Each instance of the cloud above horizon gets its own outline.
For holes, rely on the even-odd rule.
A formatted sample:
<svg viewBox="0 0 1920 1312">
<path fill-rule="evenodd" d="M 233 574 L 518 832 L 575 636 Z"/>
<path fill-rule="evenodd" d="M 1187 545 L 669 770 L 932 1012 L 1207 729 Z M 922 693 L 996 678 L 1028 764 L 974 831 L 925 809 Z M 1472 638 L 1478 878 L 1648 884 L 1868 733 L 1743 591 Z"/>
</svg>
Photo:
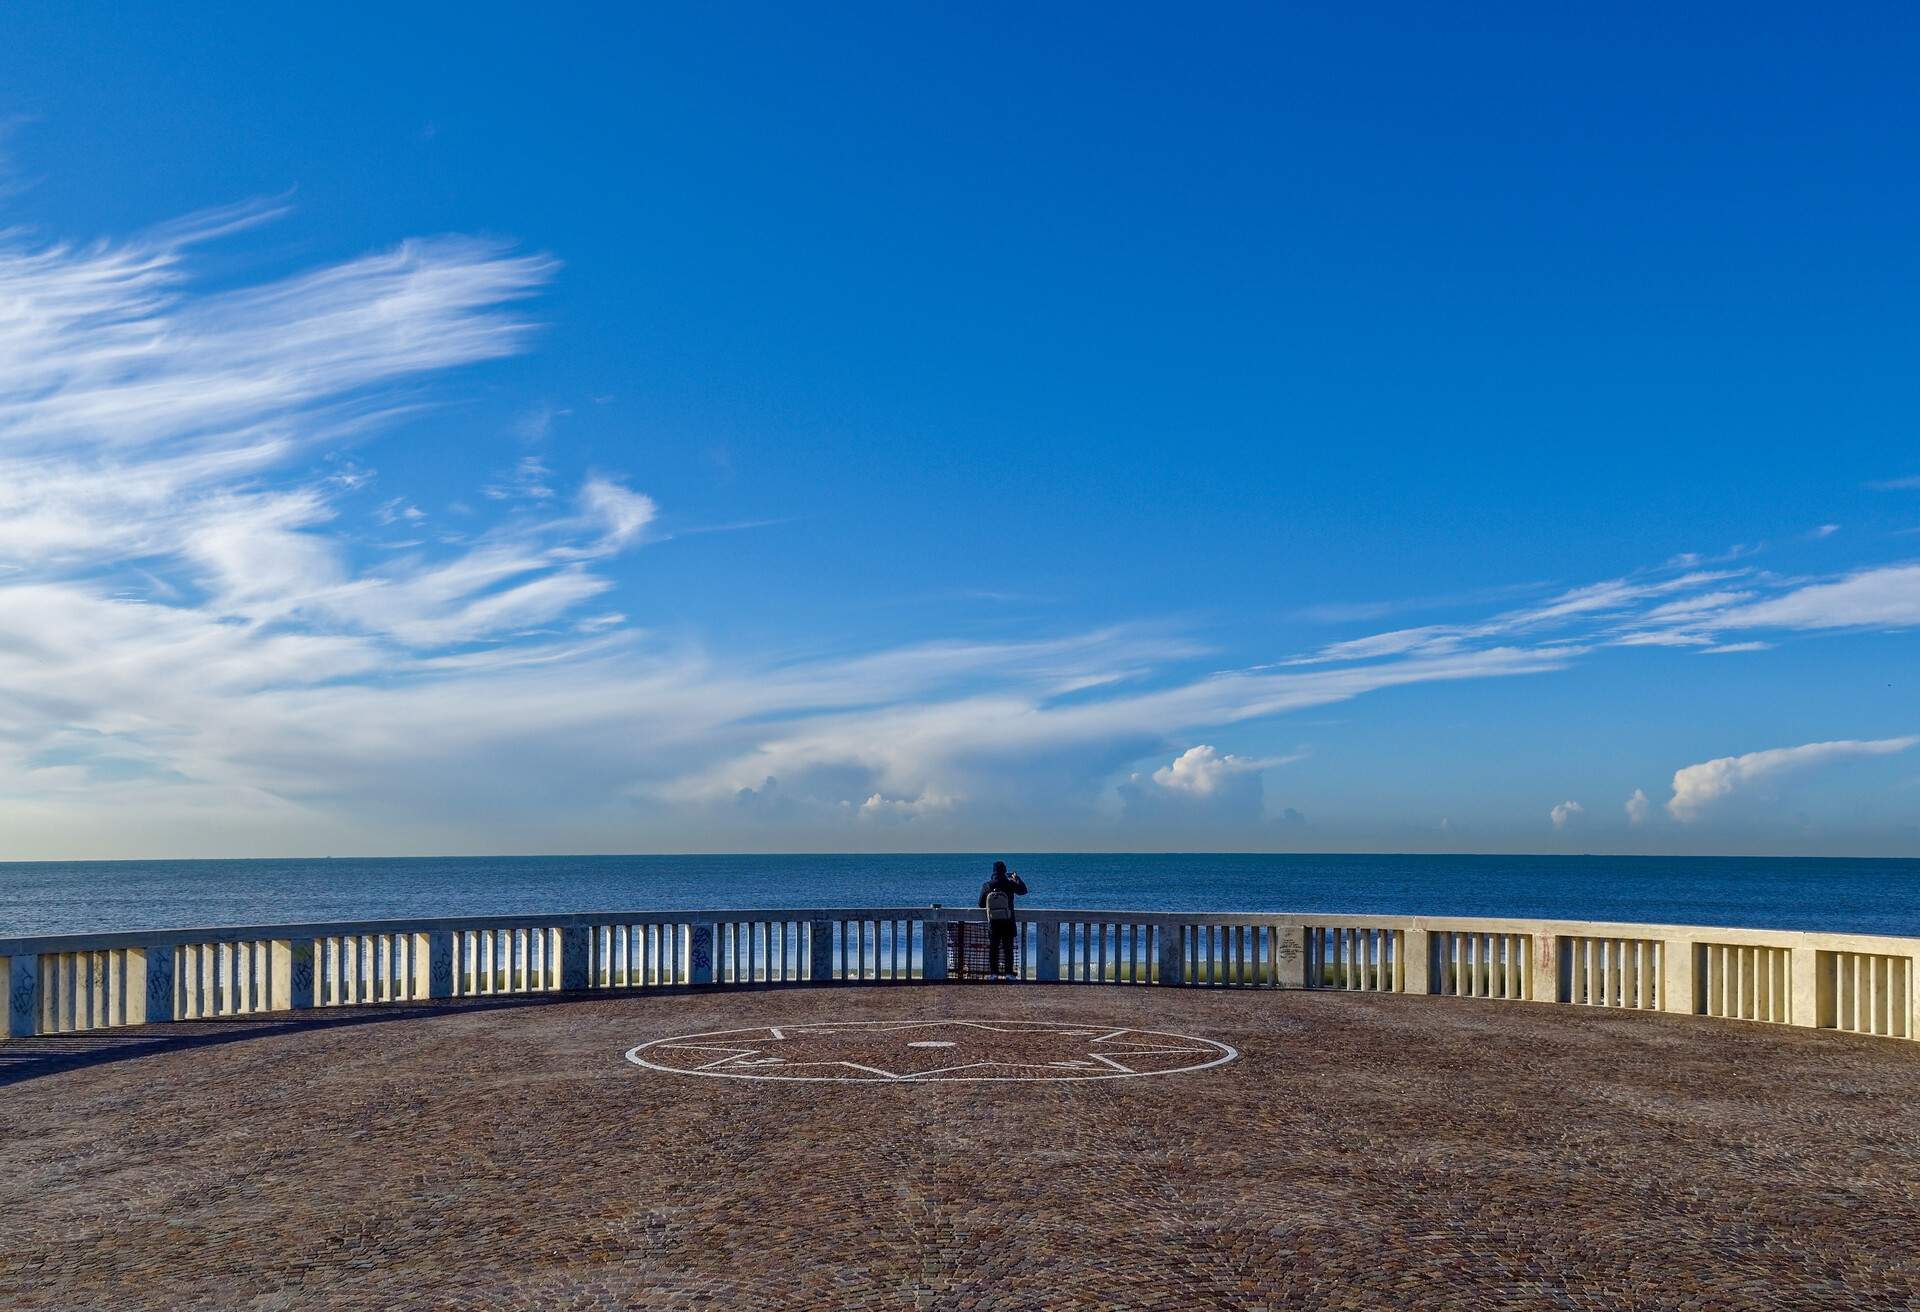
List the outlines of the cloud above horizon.
<svg viewBox="0 0 1920 1312">
<path fill-rule="evenodd" d="M 564 795 L 590 806 L 738 809 L 744 796 L 772 795 L 812 819 L 932 819 L 968 804 L 1015 806 L 1031 791 L 1036 761 L 1062 766 L 1060 786 L 1091 801 L 1115 769 L 1190 732 L 1412 683 L 1520 675 L 1558 668 L 1562 654 L 1496 649 L 1341 671 L 1177 673 L 1205 649 L 1162 625 L 1125 625 L 1011 642 L 926 641 L 853 655 L 716 657 L 687 642 L 663 645 L 604 605 L 614 582 L 599 566 L 646 543 L 659 508 L 620 477 L 601 474 L 563 492 L 535 455 L 504 478 L 475 476 L 474 499 L 505 507 L 486 527 L 432 533 L 433 513 L 351 457 L 368 434 L 402 431 L 436 375 L 526 350 L 534 328 L 515 308 L 554 275 L 555 260 L 464 237 L 419 241 L 257 285 L 203 290 L 193 276 L 196 250 L 277 218 L 277 206 L 253 205 L 187 219 L 120 242 L 31 244 L 17 231 L 0 238 L 0 713 L 0 819 L 16 834 L 89 833 L 104 814 L 163 837 L 198 832 L 214 817 L 233 838 L 381 826 L 421 814 L 453 833 L 475 809 L 524 813 Z M 1246 763 L 1232 756 L 1183 764 L 1169 786 L 1204 794 Z M 400 543 L 370 548 L 366 527 L 406 530 Z"/>
<path fill-rule="evenodd" d="M 1841 740 L 1766 750 L 1711 760 L 1684 767 L 1675 773 L 1672 783 L 1673 794 L 1666 807 L 1671 817 L 1684 823 L 1699 819 L 1710 807 L 1746 788 L 1788 774 L 1845 759 L 1890 755 L 1907 750 L 1920 741 L 1920 737 L 1910 736 L 1875 740 Z"/>
<path fill-rule="evenodd" d="M 1305 760 L 1308 753 L 1300 750 L 1283 756 L 1251 757 L 1222 752 L 1210 744 L 1198 744 L 1178 754 L 1172 761 L 1149 772 L 1135 771 L 1116 788 L 1125 818 L 1165 826 L 1206 825 L 1227 819 L 1259 824 L 1265 820 L 1265 771 Z M 1298 811 L 1288 807 L 1274 820 L 1283 825 L 1296 826 L 1304 822 Z"/>
<path fill-rule="evenodd" d="M 1280 758 L 1250 758 L 1220 752 L 1210 745 L 1201 744 L 1188 749 L 1166 766 L 1156 769 L 1151 776 L 1153 783 L 1171 791 L 1201 797 L 1209 796 L 1219 790 L 1223 782 L 1235 775 L 1262 770 L 1281 762 Z"/>
<path fill-rule="evenodd" d="M 1779 632 L 1835 630 L 1897 631 L 1920 626 L 1920 562 L 1877 565 L 1824 579 L 1782 578 L 1754 568 L 1699 570 L 1683 557 L 1678 564 L 1565 590 L 1531 606 L 1503 612 L 1483 621 L 1393 630 L 1336 642 L 1283 662 L 1292 665 L 1313 665 L 1470 651 L 1498 643 L 1530 642 L 1543 651 L 1559 647 L 1580 656 L 1603 647 L 1670 647 L 1713 654 L 1767 650 L 1773 643 L 1740 635 L 1761 629 Z"/>
<path fill-rule="evenodd" d="M 1643 826 L 1649 819 L 1651 812 L 1651 801 L 1642 789 L 1636 788 L 1626 801 L 1624 807 L 1629 824 L 1635 827 Z"/>
<path fill-rule="evenodd" d="M 1413 686 L 1551 675 L 1609 648 L 1764 649 L 1759 634 L 1920 624 L 1920 565 L 1883 565 L 1818 579 L 1782 579 L 1744 565 L 1690 559 L 1556 591 L 1531 583 L 1374 607 L 1322 608 L 1320 619 L 1362 619 L 1391 610 L 1507 604 L 1486 619 L 1377 632 L 1244 668 L 1210 669 L 1211 648 L 1179 623 L 1152 618 L 996 639 L 931 636 L 863 649 L 712 651 L 699 637 L 661 637 L 622 590 L 614 564 L 660 539 L 661 504 L 617 471 L 561 480 L 537 451 L 504 470 L 455 470 L 481 514 L 454 526 L 446 509 L 358 462 L 372 436 L 399 443 L 456 372 L 532 349 L 538 332 L 523 308 L 557 273 L 555 259 L 472 237 L 424 239 L 252 285 L 207 285 L 195 257 L 210 244 L 274 221 L 281 207 L 253 204 L 192 217 L 125 240 L 78 245 L 0 233 L 0 825 L 20 852 L 93 855 L 108 834 L 154 851 L 330 850 L 343 833 L 418 849 L 459 850 L 477 823 L 521 827 L 549 849 L 581 831 L 734 834 L 743 826 L 853 837 L 879 827 L 958 842 L 988 826 L 1053 815 L 1263 816 L 1262 772 L 1301 757 L 1226 754 L 1202 739 L 1229 727 Z M 1774 767 L 1693 784 L 1676 818 Z M 527 440 L 551 441 L 559 408 L 523 408 Z M 1569 800 L 1550 813 L 1557 830 L 1583 809 Z"/>
</svg>

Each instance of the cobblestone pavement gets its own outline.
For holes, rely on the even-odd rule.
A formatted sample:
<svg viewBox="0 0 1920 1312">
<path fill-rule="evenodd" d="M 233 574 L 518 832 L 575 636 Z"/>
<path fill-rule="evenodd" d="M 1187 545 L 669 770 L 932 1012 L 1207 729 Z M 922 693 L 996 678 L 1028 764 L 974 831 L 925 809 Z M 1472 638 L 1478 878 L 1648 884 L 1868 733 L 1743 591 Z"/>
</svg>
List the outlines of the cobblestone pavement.
<svg viewBox="0 0 1920 1312">
<path fill-rule="evenodd" d="M 1684 1018 L 1456 999 L 1030 986 L 946 986 L 629 997 L 495 1009 L 438 1008 L 409 1020 L 295 1030 L 45 1074 L 0 1087 L 0 1308 L 734 1308 L 757 1309 L 1323 1308 L 1844 1309 L 1920 1307 L 1920 1045 Z M 1152 1078 L 984 1083 L 902 1080 L 791 1082 L 693 1078 L 627 1061 L 636 1045 L 709 1031 L 911 1019 L 1047 1021 L 1086 1051 L 1085 1031 L 1133 1028 L 1230 1045 L 1236 1060 Z M 875 1065 L 944 1027 L 865 1026 Z M 1020 1038 L 1020 1062 L 1052 1061 Z"/>
</svg>

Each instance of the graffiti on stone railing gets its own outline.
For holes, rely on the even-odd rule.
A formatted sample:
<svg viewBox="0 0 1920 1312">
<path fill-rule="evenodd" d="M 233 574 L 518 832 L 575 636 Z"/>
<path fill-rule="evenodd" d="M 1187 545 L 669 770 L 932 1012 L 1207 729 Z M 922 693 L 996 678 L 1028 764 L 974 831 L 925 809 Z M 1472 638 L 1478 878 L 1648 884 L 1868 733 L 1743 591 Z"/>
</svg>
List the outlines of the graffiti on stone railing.
<svg viewBox="0 0 1920 1312">
<path fill-rule="evenodd" d="M 10 983 L 10 1015 L 14 1030 L 30 1030 L 34 1022 L 38 993 L 37 981 L 24 970 L 16 970 Z"/>
<path fill-rule="evenodd" d="M 172 1018 L 174 998 L 174 967 L 173 948 L 169 945 L 157 945 L 147 949 L 147 1015 L 150 1020 L 165 1020 Z"/>
<path fill-rule="evenodd" d="M 448 951 L 434 951 L 429 954 L 430 991 L 433 996 L 440 997 L 450 996 L 453 991 L 453 963 L 451 951 L 451 938 L 447 942 Z"/>
</svg>

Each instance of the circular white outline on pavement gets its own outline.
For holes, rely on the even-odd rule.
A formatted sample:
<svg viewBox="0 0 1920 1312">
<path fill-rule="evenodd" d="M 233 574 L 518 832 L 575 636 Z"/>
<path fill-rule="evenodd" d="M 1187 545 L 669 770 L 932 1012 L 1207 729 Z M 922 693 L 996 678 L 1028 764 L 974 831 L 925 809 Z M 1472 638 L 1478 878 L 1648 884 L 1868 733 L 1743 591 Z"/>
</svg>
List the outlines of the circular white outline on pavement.
<svg viewBox="0 0 1920 1312">
<path fill-rule="evenodd" d="M 741 1027 L 661 1038 L 638 1044 L 625 1053 L 626 1060 L 642 1068 L 673 1075 L 767 1082 L 933 1083 L 1005 1082 L 1068 1082 L 1138 1078 L 1194 1073 L 1237 1060 L 1240 1051 L 1225 1042 L 1182 1034 L 1123 1026 L 1101 1026 L 1069 1021 L 933 1018 L 927 1019 L 824 1021 Z M 819 1063 L 846 1066 L 855 1073 L 828 1075 L 773 1074 L 760 1048 L 694 1042 L 753 1034 L 759 1043 L 785 1040 L 787 1032 L 837 1031 L 866 1026 L 910 1029 L 932 1025 L 953 1025 L 1007 1032 L 1013 1030 L 1054 1029 L 1063 1037 L 1079 1037 L 1097 1042 L 1123 1035 L 1179 1041 L 1211 1055 L 1210 1060 L 1165 1070 L 1131 1070 L 1111 1055 L 1088 1054 L 1111 1069 L 1079 1074 L 1089 1063 L 1076 1063 L 1074 1070 L 1042 1075 L 963 1075 L 946 1073 L 996 1062 L 977 1062 L 927 1071 L 898 1073 L 851 1062 Z M 648 1049 L 681 1046 L 704 1048 L 721 1055 L 698 1068 L 659 1065 L 640 1055 Z M 1182 1050 L 1133 1048 L 1118 1056 Z"/>
</svg>

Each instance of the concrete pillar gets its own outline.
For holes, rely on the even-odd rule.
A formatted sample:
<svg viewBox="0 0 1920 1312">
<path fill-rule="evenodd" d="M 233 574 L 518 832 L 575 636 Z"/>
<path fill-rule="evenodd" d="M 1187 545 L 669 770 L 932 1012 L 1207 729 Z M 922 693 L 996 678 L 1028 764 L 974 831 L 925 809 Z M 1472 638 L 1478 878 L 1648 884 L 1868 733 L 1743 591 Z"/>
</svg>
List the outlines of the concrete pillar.
<svg viewBox="0 0 1920 1312">
<path fill-rule="evenodd" d="M 1908 1039 L 1920 1039 L 1920 952 L 1916 954 L 1906 962 L 1911 1009 L 1905 1033 Z"/>
<path fill-rule="evenodd" d="M 714 983 L 714 960 L 715 926 L 710 923 L 691 925 L 691 938 L 689 952 L 689 965 L 690 983 L 695 986 L 706 986 Z"/>
<path fill-rule="evenodd" d="M 565 927 L 560 934 L 560 986 L 563 991 L 582 991 L 591 987 L 592 943 L 593 928 L 584 926 Z"/>
<path fill-rule="evenodd" d="M 1791 949 L 1791 1012 L 1790 1023 L 1796 1026 L 1814 1028 L 1827 1027 L 1833 1024 L 1835 1006 L 1830 979 L 1819 971 L 1819 954 L 1815 948 L 1797 946 Z"/>
<path fill-rule="evenodd" d="M 1276 986 L 1283 988 L 1299 989 L 1306 987 L 1306 930 L 1299 926 L 1276 926 L 1271 930 L 1273 963 Z"/>
<path fill-rule="evenodd" d="M 88 984 L 86 1001 L 87 1023 L 90 1028 L 113 1026 L 120 1023 L 118 1004 L 121 1000 L 112 969 L 111 952 L 97 951 L 88 954 L 87 964 Z"/>
<path fill-rule="evenodd" d="M 268 960 L 268 1009 L 275 1012 L 291 1010 L 293 1006 L 293 983 L 291 978 L 294 952 L 294 946 L 291 940 L 272 940 L 267 944 Z"/>
<path fill-rule="evenodd" d="M 315 940 L 310 937 L 294 940 L 277 940 L 272 944 L 273 962 L 272 971 L 277 993 L 285 992 L 275 998 L 275 1009 L 302 1010 L 315 1008 L 320 999 L 317 995 L 318 977 Z"/>
<path fill-rule="evenodd" d="M 1184 982 L 1184 964 L 1183 947 L 1184 927 L 1176 924 L 1158 926 L 1158 977 L 1156 982 L 1163 985 L 1178 985 Z"/>
<path fill-rule="evenodd" d="M 429 997 L 430 959 L 429 935 L 424 933 L 406 935 L 408 970 L 406 999 L 411 1000 L 423 1000 Z"/>
<path fill-rule="evenodd" d="M 147 1023 L 166 1023 L 175 1020 L 175 981 L 176 945 L 171 943 L 150 944 L 144 950 L 146 986 L 145 1014 Z"/>
<path fill-rule="evenodd" d="M 1403 988 L 1407 994 L 1424 995 L 1432 993 L 1432 943 L 1430 933 L 1423 928 L 1408 928 L 1403 934 L 1404 969 Z"/>
<path fill-rule="evenodd" d="M 427 980 L 427 997 L 432 998 L 446 998 L 454 996 L 454 931 L 437 929 L 426 934 Z"/>
<path fill-rule="evenodd" d="M 1698 1014 L 1704 1011 L 1700 988 L 1698 969 L 1699 952 L 1692 940 L 1683 938 L 1662 939 L 1661 1010 L 1669 1013 Z"/>
<path fill-rule="evenodd" d="M 809 922 L 809 980 L 815 983 L 831 983 L 833 979 L 833 925 L 831 920 L 825 917 L 816 917 Z M 941 963 L 944 969 L 944 955 Z"/>
<path fill-rule="evenodd" d="M 1528 997 L 1530 1001 L 1555 1003 L 1569 996 L 1563 980 L 1562 954 L 1562 941 L 1559 935 L 1544 927 L 1535 930 L 1531 936 L 1531 985 Z"/>
<path fill-rule="evenodd" d="M 36 1033 L 40 1007 L 39 957 L 29 954 L 3 959 L 7 966 L 6 977 L 8 992 L 8 1018 L 5 1032 L 8 1037 L 27 1037 Z"/>
<path fill-rule="evenodd" d="M 1060 961 L 1060 925 L 1056 922 L 1030 923 L 1030 930 L 1036 937 L 1036 980 L 1042 982 L 1058 982 Z"/>
<path fill-rule="evenodd" d="M 146 1023 L 147 1003 L 146 959 L 144 951 L 132 947 L 124 952 L 124 975 L 123 988 L 124 1024 L 137 1025 Z"/>
<path fill-rule="evenodd" d="M 947 979 L 948 926 L 945 914 L 939 910 L 931 910 L 922 919 L 922 979 L 926 981 L 943 981 Z"/>
</svg>

